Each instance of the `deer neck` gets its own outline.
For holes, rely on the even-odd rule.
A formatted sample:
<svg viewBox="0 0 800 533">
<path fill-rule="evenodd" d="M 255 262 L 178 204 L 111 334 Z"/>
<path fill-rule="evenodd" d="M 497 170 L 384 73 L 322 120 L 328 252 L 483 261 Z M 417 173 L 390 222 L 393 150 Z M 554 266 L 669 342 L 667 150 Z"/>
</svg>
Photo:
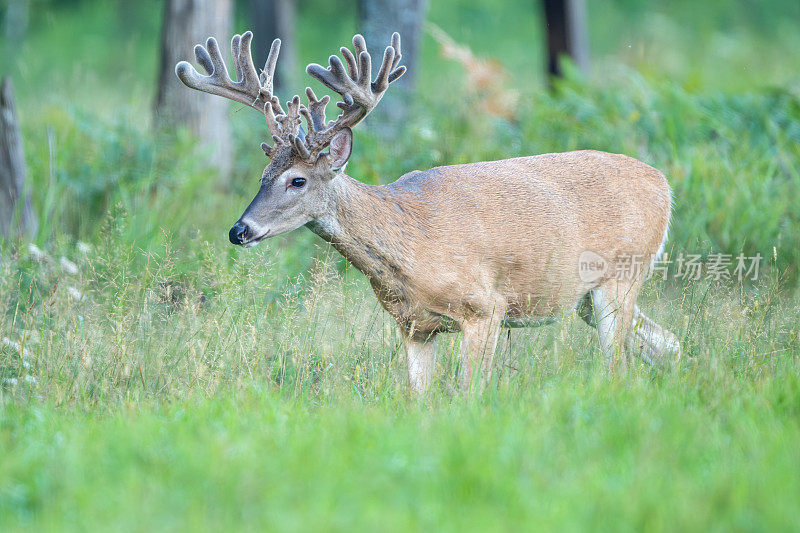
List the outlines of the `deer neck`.
<svg viewBox="0 0 800 533">
<path fill-rule="evenodd" d="M 408 211 L 405 207 L 406 199 L 387 187 L 366 185 L 341 173 L 333 181 L 334 194 L 327 214 L 309 223 L 308 227 L 333 246 L 352 264 L 367 276 L 374 283 L 391 286 L 402 280 L 412 266 L 409 261 L 414 257 L 408 253 L 409 243 L 403 241 L 399 228 L 408 225 Z"/>
</svg>

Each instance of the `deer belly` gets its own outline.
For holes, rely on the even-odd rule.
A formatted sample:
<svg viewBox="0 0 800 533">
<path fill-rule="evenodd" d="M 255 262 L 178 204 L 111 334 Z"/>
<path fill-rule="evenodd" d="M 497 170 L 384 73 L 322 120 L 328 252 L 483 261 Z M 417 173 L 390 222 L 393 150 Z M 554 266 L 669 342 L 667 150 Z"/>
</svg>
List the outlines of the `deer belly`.
<svg viewBox="0 0 800 533">
<path fill-rule="evenodd" d="M 502 327 L 507 328 L 517 328 L 538 327 L 554 323 L 557 319 L 554 317 L 546 317 L 542 318 L 530 317 L 507 317 L 502 322 Z"/>
</svg>

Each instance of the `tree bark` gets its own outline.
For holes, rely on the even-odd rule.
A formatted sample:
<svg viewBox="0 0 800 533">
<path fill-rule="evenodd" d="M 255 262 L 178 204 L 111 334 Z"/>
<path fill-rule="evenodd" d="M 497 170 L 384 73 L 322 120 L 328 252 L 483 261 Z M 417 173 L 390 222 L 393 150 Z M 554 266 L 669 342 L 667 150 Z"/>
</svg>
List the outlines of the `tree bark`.
<svg viewBox="0 0 800 533">
<path fill-rule="evenodd" d="M 585 0 L 543 0 L 548 43 L 548 58 L 547 67 L 549 75 L 561 77 L 563 73 L 559 62 L 562 55 L 570 56 L 580 70 L 586 72 L 589 68 L 588 29 L 587 31 L 586 9 Z"/>
<path fill-rule="evenodd" d="M 30 193 L 25 188 L 26 168 L 23 148 L 15 106 L 11 79 L 4 77 L 0 86 L 0 235 L 6 237 L 19 236 L 34 237 L 38 229 L 38 222 L 31 205 Z"/>
<path fill-rule="evenodd" d="M 279 60 L 276 67 L 275 90 L 277 94 L 301 94 L 299 83 L 302 73 L 298 66 L 298 57 L 296 35 L 296 0 L 250 0 L 250 13 L 251 25 L 254 34 L 253 43 L 253 56 L 257 68 L 263 68 L 272 42 L 276 38 L 280 38 L 282 42 Z"/>
<path fill-rule="evenodd" d="M 427 0 L 359 0 L 359 28 L 367 43 L 374 65 L 379 65 L 385 48 L 390 44 L 392 32 L 397 31 L 401 34 L 402 64 L 407 67 L 407 72 L 396 82 L 390 88 L 367 120 L 369 127 L 379 132 L 390 135 L 396 132 L 399 127 L 407 121 L 407 113 L 419 68 L 422 31 L 427 7 Z"/>
<path fill-rule="evenodd" d="M 30 15 L 29 0 L 8 0 L 5 12 L 3 33 L 8 41 L 16 45 L 20 45 L 20 41 L 24 38 L 27 33 Z"/>
<path fill-rule="evenodd" d="M 208 163 L 217 170 L 223 183 L 227 182 L 232 169 L 232 137 L 229 117 L 231 110 L 228 100 L 218 96 L 208 95 L 188 88 L 182 84 L 175 74 L 175 65 L 181 60 L 194 61 L 194 45 L 204 43 L 209 36 L 215 36 L 222 50 L 229 50 L 229 40 L 232 36 L 232 0 L 166 0 L 161 40 L 161 56 L 156 107 L 156 123 L 161 128 L 186 127 L 201 140 L 201 147 L 208 155 Z"/>
</svg>

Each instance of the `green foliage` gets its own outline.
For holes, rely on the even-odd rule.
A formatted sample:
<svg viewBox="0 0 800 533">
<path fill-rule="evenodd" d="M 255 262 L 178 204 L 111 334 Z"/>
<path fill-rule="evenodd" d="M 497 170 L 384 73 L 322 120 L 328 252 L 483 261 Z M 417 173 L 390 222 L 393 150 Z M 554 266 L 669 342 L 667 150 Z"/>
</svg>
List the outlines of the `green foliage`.
<svg viewBox="0 0 800 533">
<path fill-rule="evenodd" d="M 5 450 L 0 476 L 32 482 L 5 485 L 0 506 L 0 519 L 10 524 L 60 529 L 104 529 L 112 521 L 116 530 L 165 529 L 220 530 L 235 524 L 242 529 L 354 531 L 359 530 L 403 531 L 414 530 L 472 531 L 529 529 L 613 531 L 660 530 L 793 530 L 799 526 L 794 506 L 800 491 L 796 419 L 800 388 L 795 374 L 783 385 L 768 381 L 758 388 L 706 389 L 700 394 L 673 379 L 660 383 L 636 378 L 624 386 L 595 379 L 578 388 L 571 378 L 556 378 L 530 391 L 498 396 L 476 404 L 436 402 L 429 408 L 400 398 L 392 405 L 366 406 L 357 401 L 342 402 L 334 408 L 302 402 L 284 402 L 261 386 L 212 398 L 192 397 L 177 403 L 122 407 L 109 415 L 42 408 L 7 407 L 0 431 L 0 444 Z"/>
</svg>

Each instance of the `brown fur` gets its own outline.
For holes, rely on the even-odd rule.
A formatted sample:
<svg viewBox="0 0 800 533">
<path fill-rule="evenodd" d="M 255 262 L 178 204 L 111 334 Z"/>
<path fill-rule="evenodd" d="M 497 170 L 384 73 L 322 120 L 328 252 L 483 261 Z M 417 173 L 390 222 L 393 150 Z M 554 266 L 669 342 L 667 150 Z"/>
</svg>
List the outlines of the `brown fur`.
<svg viewBox="0 0 800 533">
<path fill-rule="evenodd" d="M 337 219 L 343 231 L 336 236 L 317 231 L 369 278 L 384 306 L 402 324 L 416 323 L 417 337 L 452 328 L 442 315 L 460 321 L 472 315 L 490 316 L 500 302 L 510 317 L 550 317 L 574 306 L 588 291 L 598 285 L 582 283 L 578 276 L 578 255 L 585 250 L 593 250 L 611 259 L 624 253 L 655 256 L 664 236 L 670 216 L 670 187 L 660 172 L 632 158 L 590 150 L 443 167 L 407 174 L 388 186 L 371 187 L 340 174 L 342 195 L 337 202 Z"/>
<path fill-rule="evenodd" d="M 630 323 L 641 279 L 622 285 L 614 279 L 614 259 L 624 254 L 653 258 L 663 242 L 670 217 L 671 198 L 668 183 L 659 171 L 630 157 L 594 151 L 580 151 L 443 167 L 413 172 L 386 186 L 367 186 L 341 173 L 333 179 L 335 224 L 309 223 L 311 227 L 368 277 L 383 306 L 395 318 L 409 339 L 425 343 L 438 332 L 476 329 L 499 329 L 499 320 L 514 318 L 554 318 L 575 308 L 588 292 L 602 285 L 614 286 L 614 298 L 624 302 L 622 325 Z M 606 276 L 587 284 L 578 277 L 578 256 L 587 249 L 606 257 L 611 267 Z M 626 328 L 620 326 L 616 344 L 625 342 Z"/>
</svg>

